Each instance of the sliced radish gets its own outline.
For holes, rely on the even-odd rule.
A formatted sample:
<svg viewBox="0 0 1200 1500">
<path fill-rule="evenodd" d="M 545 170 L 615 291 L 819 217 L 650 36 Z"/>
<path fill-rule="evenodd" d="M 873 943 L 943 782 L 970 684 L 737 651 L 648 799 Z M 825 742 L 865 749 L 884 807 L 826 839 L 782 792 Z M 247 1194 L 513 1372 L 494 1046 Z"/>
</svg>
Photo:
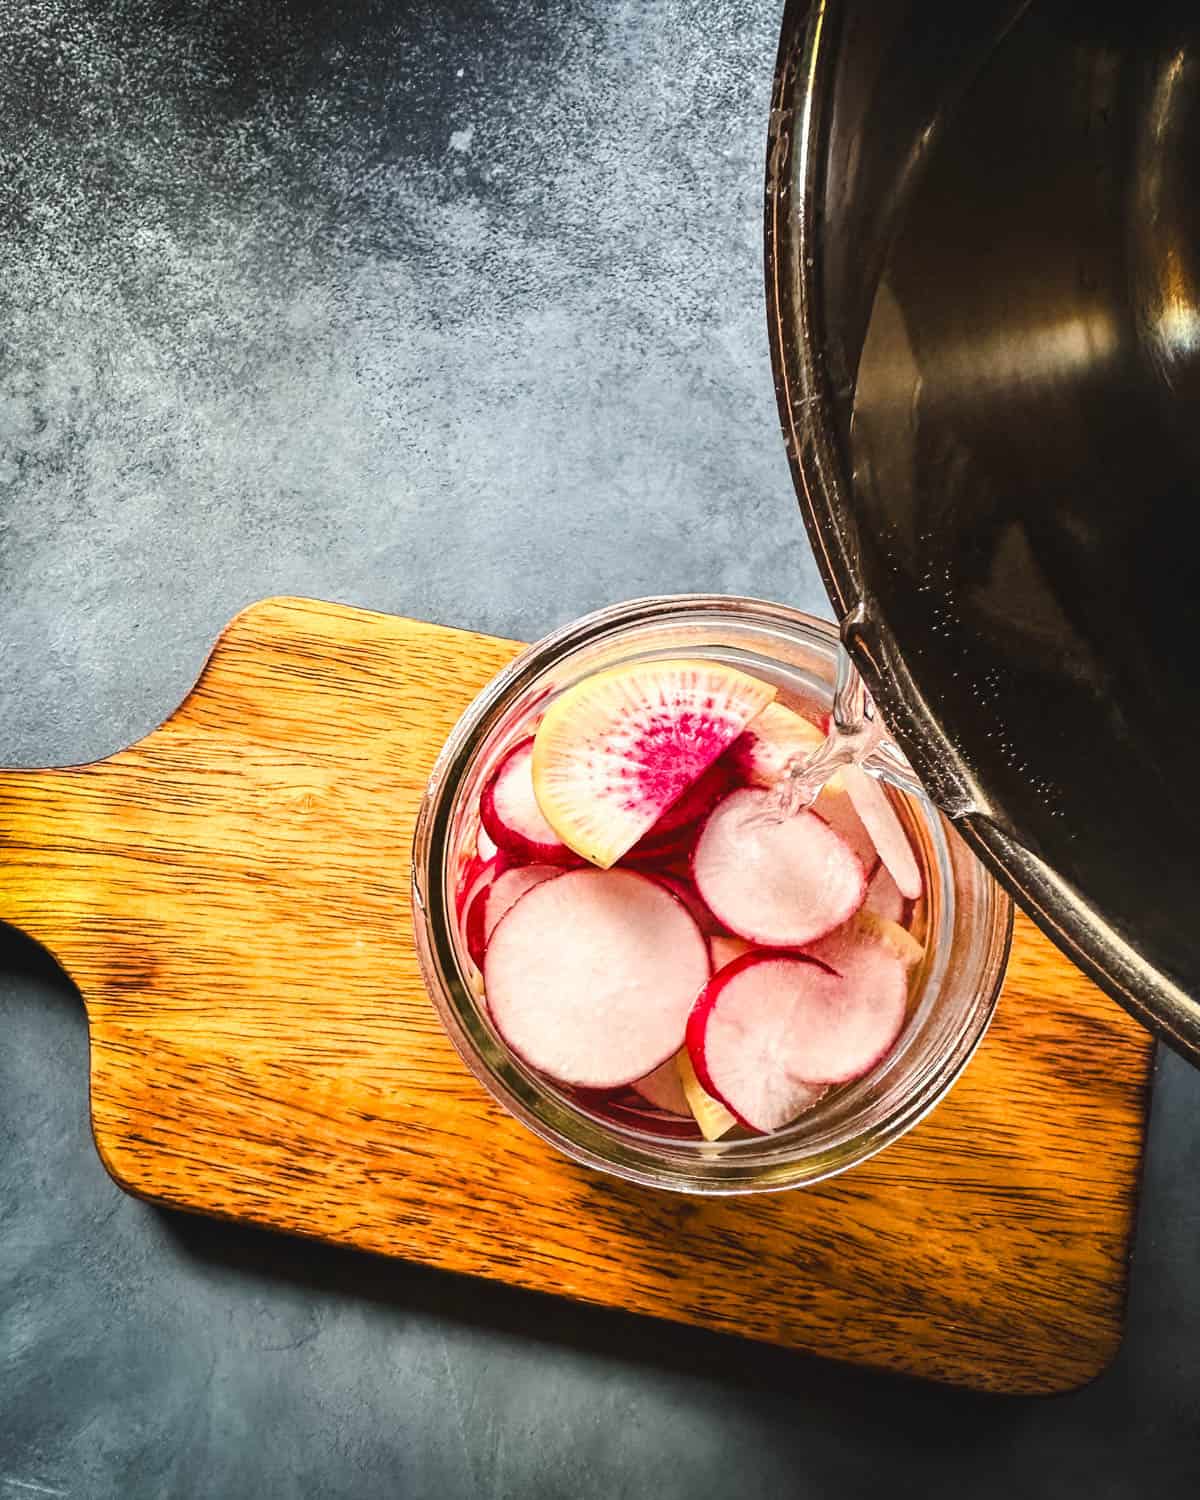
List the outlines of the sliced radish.
<svg viewBox="0 0 1200 1500">
<path fill-rule="evenodd" d="M 682 1044 L 689 1011 L 710 973 L 707 942 L 685 907 L 657 882 L 634 871 L 574 870 L 527 891 L 499 922 L 486 949 L 484 973 L 490 1013 L 500 1035 L 520 1058 L 560 1082 L 591 1088 L 614 1088 L 640 1080 L 673 1055 Z"/>
<path fill-rule="evenodd" d="M 640 859 L 671 858 L 686 853 L 694 842 L 699 823 L 733 786 L 733 775 L 722 757 L 685 790 L 652 827 L 627 853 L 627 857 Z"/>
<path fill-rule="evenodd" d="M 550 704 L 534 738 L 533 783 L 539 808 L 560 840 L 592 863 L 607 868 L 634 846 L 710 767 L 775 695 L 773 686 L 715 661 L 655 660 L 620 667 L 585 678 Z"/>
<path fill-rule="evenodd" d="M 922 894 L 923 886 L 920 870 L 907 835 L 883 787 L 858 765 L 843 767 L 841 774 L 847 792 L 880 858 L 891 874 L 902 896 L 907 900 L 914 900 Z"/>
<path fill-rule="evenodd" d="M 810 811 L 774 820 L 766 812 L 770 792 L 745 788 L 732 793 L 717 805 L 704 826 L 693 855 L 693 873 L 699 893 L 719 922 L 736 934 L 766 946 L 802 947 L 809 944 L 846 921 L 863 903 L 867 880 L 861 860 L 827 823 Z"/>
<path fill-rule="evenodd" d="M 476 851 L 479 858 L 486 860 L 495 856 L 498 852 L 498 847 L 483 826 L 479 828 L 476 840 Z"/>
<path fill-rule="evenodd" d="M 460 868 L 455 891 L 455 903 L 456 913 L 460 918 L 472 894 L 477 879 L 487 861 L 476 854 L 464 860 Z"/>
<path fill-rule="evenodd" d="M 805 952 L 841 974 L 857 973 L 865 962 L 874 968 L 879 952 L 900 964 L 906 973 L 915 967 L 924 956 L 924 946 L 901 925 L 864 908 L 842 927 L 806 948 Z"/>
<path fill-rule="evenodd" d="M 841 928 L 805 950 L 840 973 L 857 966 L 864 952 L 869 954 L 874 947 L 881 947 L 904 966 L 906 971 L 916 968 L 924 956 L 924 945 L 903 926 L 864 908 Z"/>
<path fill-rule="evenodd" d="M 874 913 L 879 917 L 898 923 L 903 921 L 907 905 L 888 869 L 880 862 L 869 882 L 863 909 Z"/>
<path fill-rule="evenodd" d="M 715 934 L 709 937 L 709 947 L 714 972 L 718 972 L 735 960 L 754 950 L 754 945 L 744 939 L 719 934 Z"/>
<path fill-rule="evenodd" d="M 461 918 L 478 887 L 480 876 L 486 874 L 488 880 L 494 879 L 510 862 L 507 855 L 501 855 L 494 866 L 492 861 L 497 859 L 497 852 L 488 839 L 489 852 L 485 854 L 481 841 L 483 834 L 481 829 L 477 843 L 477 852 L 464 860 L 460 871 L 455 898 L 457 915 Z"/>
<path fill-rule="evenodd" d="M 480 898 L 482 905 L 483 942 L 485 949 L 500 921 L 522 896 L 538 885 L 563 873 L 561 867 L 545 864 L 514 867 L 499 875 L 483 892 Z"/>
<path fill-rule="evenodd" d="M 534 742 L 532 736 L 509 751 L 486 785 L 480 800 L 480 817 L 486 833 L 515 859 L 554 864 L 577 863 L 577 857 L 557 836 L 541 812 L 534 794 L 532 768 Z"/>
<path fill-rule="evenodd" d="M 847 985 L 838 975 L 806 956 L 751 953 L 735 961 L 712 979 L 695 1006 L 688 1024 L 687 1049 L 701 1085 L 750 1129 L 764 1133 L 783 1127 L 817 1102 L 824 1092 L 831 1063 L 840 1060 L 830 1049 L 837 1046 Z"/>
<path fill-rule="evenodd" d="M 825 784 L 813 806 L 813 810 L 827 822 L 848 844 L 859 857 L 868 873 L 873 872 L 880 861 L 874 844 L 844 786 L 842 772 L 838 772 Z"/>
<path fill-rule="evenodd" d="M 677 1065 L 677 1057 L 673 1057 L 643 1078 L 633 1082 L 633 1088 L 645 1100 L 668 1113 L 688 1117 L 692 1116 Z"/>
<path fill-rule="evenodd" d="M 808 753 L 823 742 L 825 735 L 814 725 L 794 711 L 777 702 L 772 702 L 763 709 L 736 740 L 724 758 L 739 779 L 753 786 L 770 787 L 777 782 L 795 757 Z"/>
<path fill-rule="evenodd" d="M 483 957 L 486 941 L 484 925 L 485 897 L 491 885 L 503 874 L 507 867 L 507 857 L 499 854 L 480 864 L 471 883 L 464 892 L 460 908 L 460 927 L 469 954 L 478 967 L 482 967 Z"/>
<path fill-rule="evenodd" d="M 676 1064 L 690 1112 L 705 1139 L 709 1141 L 720 1139 L 738 1124 L 736 1117 L 722 1104 L 705 1091 L 697 1076 L 688 1051 L 684 1047 L 677 1056 Z"/>
<path fill-rule="evenodd" d="M 723 933 L 725 929 L 706 905 L 692 881 L 667 873 L 647 872 L 681 901 L 691 914 L 703 933 L 707 936 Z"/>
</svg>

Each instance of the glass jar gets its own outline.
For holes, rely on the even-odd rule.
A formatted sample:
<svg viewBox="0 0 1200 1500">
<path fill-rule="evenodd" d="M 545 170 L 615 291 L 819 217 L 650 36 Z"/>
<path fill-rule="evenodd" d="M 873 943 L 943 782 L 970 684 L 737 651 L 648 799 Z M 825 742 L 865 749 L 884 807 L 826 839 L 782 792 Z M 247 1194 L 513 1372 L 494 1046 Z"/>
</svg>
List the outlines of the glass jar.
<svg viewBox="0 0 1200 1500">
<path fill-rule="evenodd" d="M 689 595 L 635 600 L 588 615 L 528 648 L 479 695 L 457 723 L 433 769 L 417 821 L 413 859 L 414 924 L 423 978 L 448 1033 L 467 1066 L 501 1104 L 537 1134 L 576 1160 L 636 1183 L 706 1195 L 779 1190 L 818 1182 L 867 1159 L 910 1129 L 946 1094 L 986 1032 L 1003 978 L 1012 926 L 1012 904 L 929 800 L 909 795 L 895 799 L 926 875 L 926 957 L 916 976 L 910 1018 L 892 1053 L 865 1077 L 834 1090 L 813 1109 L 773 1135 L 705 1140 L 673 1137 L 596 1112 L 515 1057 L 496 1033 L 478 996 L 479 981 L 460 934 L 455 897 L 462 870 L 474 850 L 480 792 L 495 765 L 554 696 L 598 670 L 637 660 L 687 656 L 720 660 L 776 683 L 788 698 L 831 704 L 839 643 L 834 626 L 783 606 L 741 597 Z"/>
</svg>

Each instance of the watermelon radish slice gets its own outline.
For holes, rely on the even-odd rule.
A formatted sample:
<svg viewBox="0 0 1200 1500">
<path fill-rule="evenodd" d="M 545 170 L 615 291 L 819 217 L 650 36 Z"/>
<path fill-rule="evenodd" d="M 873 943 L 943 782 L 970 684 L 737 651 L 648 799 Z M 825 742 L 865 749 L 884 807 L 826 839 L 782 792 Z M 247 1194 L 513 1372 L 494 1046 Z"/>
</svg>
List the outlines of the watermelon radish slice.
<svg viewBox="0 0 1200 1500">
<path fill-rule="evenodd" d="M 670 1059 L 645 1077 L 634 1082 L 633 1088 L 645 1100 L 668 1113 L 690 1118 L 691 1112 L 677 1065 L 677 1056 Z"/>
<path fill-rule="evenodd" d="M 819 1101 L 826 1088 L 812 1077 L 835 1071 L 843 1058 L 834 1052 L 841 1034 L 846 984 L 837 974 L 807 956 L 751 953 L 735 961 L 710 980 L 688 1020 L 687 1048 L 701 1086 L 748 1128 L 763 1134 L 782 1127 Z"/>
<path fill-rule="evenodd" d="M 481 894 L 482 941 L 485 949 L 500 921 L 521 897 L 536 886 L 563 873 L 561 867 L 542 864 L 510 868 L 498 876 Z"/>
<path fill-rule="evenodd" d="M 765 790 L 744 789 L 733 792 L 717 805 L 704 826 L 693 855 L 693 873 L 697 889 L 716 919 L 732 932 L 762 946 L 805 947 L 843 923 L 863 904 L 867 880 L 862 861 L 822 818 L 808 811 L 774 821 L 764 812 L 771 794 Z"/>
<path fill-rule="evenodd" d="M 735 783 L 723 756 L 696 780 L 667 810 L 649 831 L 628 852 L 627 859 L 669 859 L 686 856 L 695 840 L 700 822 Z"/>
<path fill-rule="evenodd" d="M 848 765 L 840 773 L 846 790 L 879 857 L 891 874 L 902 896 L 907 900 L 914 900 L 922 894 L 923 886 L 920 870 L 908 838 L 886 792 L 875 779 L 857 765 Z"/>
<path fill-rule="evenodd" d="M 872 912 L 879 917 L 895 923 L 902 923 L 906 913 L 907 905 L 888 869 L 880 862 L 869 882 L 863 910 Z"/>
<path fill-rule="evenodd" d="M 813 724 L 794 711 L 777 702 L 767 704 L 732 745 L 724 759 L 737 778 L 750 786 L 771 787 L 780 779 L 796 756 L 808 754 L 827 737 Z"/>
<path fill-rule="evenodd" d="M 689 660 L 653 660 L 618 667 L 582 680 L 549 705 L 536 733 L 533 754 L 533 783 L 538 805 L 559 840 L 592 863 L 606 869 L 632 848 L 711 766 L 775 695 L 775 687 L 721 663 Z"/>
<path fill-rule="evenodd" d="M 738 1124 L 736 1117 L 722 1104 L 705 1091 L 698 1079 L 686 1046 L 676 1057 L 676 1064 L 690 1112 L 705 1139 L 711 1142 L 720 1139 Z"/>
<path fill-rule="evenodd" d="M 531 1066 L 564 1084 L 610 1089 L 640 1080 L 676 1053 L 683 1042 L 689 1011 L 710 974 L 707 942 L 685 907 L 656 881 L 633 871 L 573 870 L 538 885 L 524 895 L 499 922 L 486 949 L 484 975 L 490 1015 L 502 1039 Z"/>
<path fill-rule="evenodd" d="M 497 845 L 519 861 L 558 864 L 577 863 L 577 856 L 561 842 L 542 814 L 534 794 L 532 775 L 533 741 L 531 736 L 509 751 L 486 785 L 480 799 L 480 817 L 484 830 Z"/>
</svg>

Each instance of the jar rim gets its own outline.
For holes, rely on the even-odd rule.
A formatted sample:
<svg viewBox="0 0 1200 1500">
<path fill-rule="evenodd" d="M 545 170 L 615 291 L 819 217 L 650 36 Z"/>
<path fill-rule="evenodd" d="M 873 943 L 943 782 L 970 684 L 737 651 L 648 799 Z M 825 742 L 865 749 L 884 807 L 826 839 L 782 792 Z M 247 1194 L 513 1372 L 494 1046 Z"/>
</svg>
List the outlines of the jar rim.
<svg viewBox="0 0 1200 1500">
<path fill-rule="evenodd" d="M 964 845 L 960 856 L 974 877 L 971 906 L 977 975 L 950 1046 L 923 1069 L 916 1085 L 878 1118 L 857 1130 L 846 1124 L 799 1140 L 794 1126 L 769 1136 L 735 1140 L 670 1142 L 648 1132 L 598 1119 L 514 1057 L 483 1018 L 461 957 L 449 872 L 454 859 L 453 832 L 471 777 L 506 717 L 553 669 L 583 654 L 624 644 L 642 631 L 669 626 L 704 626 L 759 634 L 764 656 L 772 639 L 810 649 L 833 665 L 838 637 L 833 625 L 785 605 L 744 596 L 706 593 L 651 596 L 611 605 L 571 621 L 524 650 L 485 687 L 458 720 L 434 766 L 418 816 L 413 845 L 413 917 L 419 957 L 426 985 L 454 1046 L 470 1070 L 500 1104 L 543 1139 L 581 1163 L 641 1184 L 706 1195 L 775 1191 L 818 1182 L 868 1159 L 914 1126 L 948 1091 L 985 1035 L 1003 979 L 1012 928 L 1012 903 Z M 931 840 L 945 844 L 945 821 L 926 798 L 918 810 Z"/>
</svg>

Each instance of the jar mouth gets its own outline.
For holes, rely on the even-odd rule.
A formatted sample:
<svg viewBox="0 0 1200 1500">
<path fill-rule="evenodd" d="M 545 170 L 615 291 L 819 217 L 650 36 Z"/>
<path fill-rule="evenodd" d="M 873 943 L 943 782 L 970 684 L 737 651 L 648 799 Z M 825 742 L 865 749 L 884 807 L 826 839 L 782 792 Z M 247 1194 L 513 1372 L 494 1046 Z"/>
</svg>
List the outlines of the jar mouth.
<svg viewBox="0 0 1200 1500">
<path fill-rule="evenodd" d="M 831 1104 L 768 1136 L 709 1141 L 673 1138 L 595 1115 L 517 1058 L 497 1036 L 477 1001 L 458 931 L 453 890 L 458 858 L 457 831 L 477 798 L 483 779 L 532 707 L 573 680 L 620 661 L 680 653 L 745 661 L 747 654 L 799 674 L 817 696 L 830 697 L 838 638 L 835 626 L 773 602 L 738 596 L 695 594 L 651 597 L 617 604 L 577 619 L 525 650 L 481 692 L 456 724 L 433 768 L 417 821 L 413 853 L 413 913 L 420 963 L 431 998 L 460 1057 L 500 1104 L 538 1135 L 576 1160 L 635 1183 L 706 1195 L 775 1191 L 815 1183 L 868 1159 L 914 1126 L 946 1093 L 986 1033 L 1003 976 L 1012 926 L 1012 905 L 927 799 L 905 802 L 931 878 L 929 953 L 914 1013 L 891 1056 L 866 1078 L 838 1090 Z"/>
</svg>

